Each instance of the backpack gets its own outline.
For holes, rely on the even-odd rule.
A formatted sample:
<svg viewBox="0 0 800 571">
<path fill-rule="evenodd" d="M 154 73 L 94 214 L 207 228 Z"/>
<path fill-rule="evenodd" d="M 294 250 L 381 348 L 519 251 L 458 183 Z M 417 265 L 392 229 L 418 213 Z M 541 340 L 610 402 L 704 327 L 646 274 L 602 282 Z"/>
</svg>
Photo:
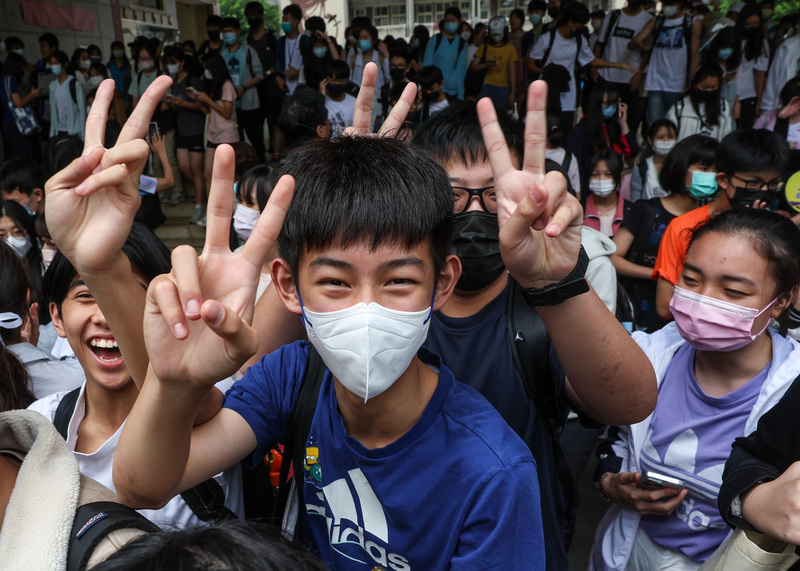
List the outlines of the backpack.
<svg viewBox="0 0 800 571">
<path fill-rule="evenodd" d="M 686 64 L 687 74 L 687 85 L 691 80 L 690 72 L 691 62 L 691 47 L 693 18 L 690 12 L 684 13 L 683 28 L 683 35 L 686 48 L 686 54 L 687 60 Z M 666 16 L 661 14 L 656 17 L 652 34 L 654 41 L 657 41 L 659 35 L 664 26 Z"/>
<path fill-rule="evenodd" d="M 101 501 L 82 505 L 77 508 L 69 539 L 66 571 L 84 571 L 95 549 L 106 536 L 115 530 L 134 528 L 150 533 L 160 531 L 159 527 L 131 508 L 115 502 Z"/>
<path fill-rule="evenodd" d="M 547 62 L 555 41 L 557 30 L 557 28 L 551 28 L 549 31 L 549 38 L 548 45 L 541 59 L 537 63 L 539 68 L 543 69 Z M 576 37 L 577 48 L 574 65 L 576 79 L 580 73 L 581 67 L 579 61 L 584 35 L 580 32 Z"/>
<path fill-rule="evenodd" d="M 615 9 L 610 12 L 609 17 L 608 25 L 602 42 L 603 44 L 603 49 L 601 53 L 601 57 L 605 57 L 606 50 L 608 47 L 608 43 L 613 31 L 614 26 L 616 25 L 620 17 L 621 13 L 621 9 Z"/>
<path fill-rule="evenodd" d="M 574 514 L 577 496 L 570 470 L 559 441 L 568 413 L 568 407 L 562 405 L 557 396 L 550 369 L 550 337 L 540 316 L 523 298 L 521 286 L 512 280 L 506 301 L 507 333 L 515 366 L 522 377 L 526 392 L 543 420 L 552 441 L 555 462 L 564 498 L 567 513 Z M 290 467 L 295 466 L 294 474 L 302 473 L 305 450 L 321 387 L 327 367 L 313 346 L 309 343 L 308 362 L 299 393 L 292 410 L 283 454 L 275 513 L 278 522 L 284 513 L 284 533 L 292 538 L 297 514 L 296 506 L 302 505 L 302 485 L 295 486 L 288 476 Z M 293 488 L 298 496 L 296 505 L 290 499 Z"/>
<path fill-rule="evenodd" d="M 180 494 L 194 514 L 204 522 L 216 522 L 239 518 L 224 505 L 225 494 L 220 484 L 211 477 L 210 479 Z M 61 436 L 66 440 L 68 436 L 69 422 L 75 410 L 78 400 L 80 391 L 80 387 L 66 394 L 59 403 L 54 416 L 53 423 Z"/>
<path fill-rule="evenodd" d="M 458 48 L 457 54 L 453 68 L 455 69 L 458 65 L 458 61 L 461 53 L 466 45 L 466 41 L 462 37 L 458 36 L 459 43 Z M 435 42 L 434 55 L 442 43 L 443 35 L 440 33 L 435 36 Z"/>
</svg>

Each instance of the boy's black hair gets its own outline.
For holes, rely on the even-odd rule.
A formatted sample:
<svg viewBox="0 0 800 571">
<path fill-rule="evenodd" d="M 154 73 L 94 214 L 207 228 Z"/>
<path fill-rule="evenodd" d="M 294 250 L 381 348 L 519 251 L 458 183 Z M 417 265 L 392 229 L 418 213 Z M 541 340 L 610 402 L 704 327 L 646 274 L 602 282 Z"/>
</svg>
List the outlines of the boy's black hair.
<svg viewBox="0 0 800 571">
<path fill-rule="evenodd" d="M 324 33 L 326 30 L 325 20 L 318 16 L 312 16 L 307 18 L 305 22 L 305 29 L 312 32 L 315 31 L 320 31 Z"/>
<path fill-rule="evenodd" d="M 57 50 L 59 47 L 59 42 L 57 38 L 54 34 L 50 33 L 44 33 L 39 37 L 38 41 L 47 43 L 52 49 Z"/>
<path fill-rule="evenodd" d="M 159 275 L 167 273 L 171 270 L 170 252 L 161 240 L 143 224 L 134 221 L 130 232 L 122 248 L 123 254 L 130 260 L 131 266 L 149 282 Z M 61 313 L 61 306 L 78 274 L 72 264 L 59 250 L 45 273 L 43 280 L 43 293 L 44 305 L 48 307 L 51 302 L 56 304 L 59 314 Z"/>
<path fill-rule="evenodd" d="M 250 206 L 257 206 L 260 212 L 264 209 L 274 188 L 273 181 L 273 170 L 270 166 L 261 164 L 254 167 L 249 170 L 240 178 L 237 190 L 237 200 L 243 204 Z M 255 202 L 251 202 L 252 195 L 255 194 Z M 254 188 L 254 193 L 249 190 Z"/>
<path fill-rule="evenodd" d="M 527 9 L 528 13 L 539 11 L 546 12 L 548 7 L 546 0 L 531 0 L 528 4 Z"/>
<path fill-rule="evenodd" d="M 588 7 L 581 2 L 573 1 L 566 3 L 562 2 L 559 13 L 558 24 L 560 26 L 566 25 L 570 21 L 581 24 L 587 24 L 590 18 L 590 13 Z"/>
<path fill-rule="evenodd" d="M 282 14 L 284 15 L 288 15 L 294 20 L 298 20 L 298 21 L 302 19 L 302 10 L 299 5 L 294 4 L 290 4 L 283 9 Z"/>
<path fill-rule="evenodd" d="M 462 20 L 462 13 L 460 9 L 458 7 L 454 6 L 450 6 L 445 10 L 444 15 L 444 16 L 451 15 L 455 16 L 459 22 Z"/>
<path fill-rule="evenodd" d="M 251 1 L 246 4 L 244 10 L 244 14 L 264 15 L 264 8 L 262 3 L 257 1 Z"/>
<path fill-rule="evenodd" d="M 449 106 L 421 125 L 412 140 L 412 144 L 431 153 L 439 163 L 446 164 L 454 162 L 459 165 L 470 166 L 488 161 L 488 156 L 478 118 L 475 102 L 460 102 Z M 524 132 L 521 122 L 513 119 L 507 113 L 497 110 L 497 118 L 510 149 L 514 151 L 519 162 L 523 158 Z"/>
<path fill-rule="evenodd" d="M 602 9 L 598 9 L 593 11 L 592 11 L 590 15 L 590 18 L 605 18 L 606 12 Z M 599 29 L 598 32 L 599 34 Z"/>
<path fill-rule="evenodd" d="M 235 30 L 241 30 L 241 25 L 238 19 L 234 17 L 223 17 L 221 28 L 227 28 L 229 27 Z"/>
<path fill-rule="evenodd" d="M 7 52 L 11 52 L 13 50 L 18 47 L 24 47 L 24 44 L 20 38 L 16 36 L 8 36 L 4 41 L 5 49 L 6 47 Z"/>
<path fill-rule="evenodd" d="M 357 16 L 352 19 L 351 24 L 351 28 L 359 29 L 368 26 L 372 24 L 371 18 L 367 16 Z"/>
<path fill-rule="evenodd" d="M 350 69 L 347 62 L 337 59 L 332 59 L 325 65 L 326 75 L 327 77 L 341 80 L 350 78 Z"/>
<path fill-rule="evenodd" d="M 746 172 L 756 173 L 761 172 L 774 171 L 783 175 L 789 160 L 789 147 L 787 141 L 775 133 L 765 130 L 750 129 L 731 132 L 722 140 L 717 150 L 715 163 L 717 172 L 728 175 Z"/>
<path fill-rule="evenodd" d="M 319 125 L 323 125 L 329 119 L 324 97 L 318 90 L 310 89 L 298 89 L 294 95 L 287 97 L 284 101 L 282 109 L 278 119 L 278 124 L 286 139 L 287 148 L 293 149 L 310 141 L 316 137 L 316 129 Z"/>
<path fill-rule="evenodd" d="M 365 241 L 373 249 L 385 244 L 400 244 L 409 248 L 428 241 L 437 275 L 443 268 L 450 248 L 453 207 L 452 190 L 445 171 L 429 154 L 421 153 L 392 138 L 341 137 L 335 141 L 314 141 L 298 151 L 282 169 L 281 174 L 292 174 L 296 183 L 295 192 L 278 239 L 278 253 L 288 264 L 296 280 L 301 253 L 334 245 L 346 247 Z"/>
<path fill-rule="evenodd" d="M 223 20 L 221 16 L 217 15 L 210 15 L 206 21 L 206 28 L 213 27 L 217 27 L 221 28 Z"/>
<path fill-rule="evenodd" d="M 441 83 L 444 81 L 442 71 L 436 66 L 432 65 L 423 67 L 417 74 L 417 81 L 422 89 L 428 89 L 436 83 Z"/>
<path fill-rule="evenodd" d="M 99 571 L 154 571 L 158 569 L 179 569 L 183 571 L 205 571 L 211 568 L 209 564 L 213 562 L 213 569 L 245 571 L 280 571 L 290 569 L 296 571 L 324 571 L 328 567 L 303 546 L 289 542 L 280 536 L 279 532 L 262 523 L 234 520 L 217 525 L 177 531 L 161 531 L 143 535 L 128 544 L 95 567 Z"/>
<path fill-rule="evenodd" d="M 239 179 L 246 172 L 258 164 L 258 157 L 252 145 L 245 141 L 239 141 L 230 144 L 234 151 L 235 155 L 235 174 Z"/>
<path fill-rule="evenodd" d="M 5 162 L 0 170 L 0 192 L 12 192 L 16 190 L 29 196 L 38 188 L 44 190 L 46 179 L 45 173 L 41 166 L 29 159 L 22 159 L 16 158 Z"/>
<path fill-rule="evenodd" d="M 659 175 L 659 183 L 662 189 L 672 194 L 686 194 L 686 174 L 691 164 L 700 164 L 706 166 L 714 166 L 719 145 L 717 139 L 702 135 L 692 135 L 678 142 L 666 157 Z"/>
<path fill-rule="evenodd" d="M 395 49 L 390 54 L 389 59 L 390 63 L 392 58 L 403 58 L 407 65 L 411 62 L 411 56 L 407 50 Z"/>
</svg>

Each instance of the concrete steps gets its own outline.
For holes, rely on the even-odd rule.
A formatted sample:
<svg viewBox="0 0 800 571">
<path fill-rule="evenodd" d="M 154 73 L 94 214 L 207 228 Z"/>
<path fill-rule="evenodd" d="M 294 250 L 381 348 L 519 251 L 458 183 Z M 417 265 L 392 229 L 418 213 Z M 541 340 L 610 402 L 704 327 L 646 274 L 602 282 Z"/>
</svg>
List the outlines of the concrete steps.
<svg viewBox="0 0 800 571">
<path fill-rule="evenodd" d="M 171 250 L 180 245 L 187 244 L 193 246 L 200 254 L 205 238 L 205 228 L 191 223 L 190 219 L 194 210 L 194 202 L 183 202 L 176 205 L 162 203 L 162 209 L 167 218 L 166 222 L 160 227 L 156 229 L 155 233 L 164 243 Z"/>
</svg>

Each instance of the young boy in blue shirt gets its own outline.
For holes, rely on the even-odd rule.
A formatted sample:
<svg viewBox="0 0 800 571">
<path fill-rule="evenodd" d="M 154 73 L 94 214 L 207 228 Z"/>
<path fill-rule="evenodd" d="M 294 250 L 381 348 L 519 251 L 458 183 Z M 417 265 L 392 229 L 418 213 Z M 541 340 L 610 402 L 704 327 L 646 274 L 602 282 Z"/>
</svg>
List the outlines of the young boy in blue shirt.
<svg viewBox="0 0 800 571">
<path fill-rule="evenodd" d="M 339 141 L 315 143 L 299 151 L 286 168 L 296 179 L 298 192 L 289 207 L 293 180 L 283 177 L 240 256 L 226 249 L 232 209 L 224 194 L 232 182 L 233 152 L 223 145 L 216 155 L 205 252 L 199 261 L 190 247 L 173 252 L 174 272 L 156 279 L 149 291 L 144 323 L 150 366 L 118 450 L 114 481 L 123 500 L 135 505 L 157 505 L 219 465 L 231 466 L 245 457 L 257 463 L 274 443 L 286 441 L 289 419 L 308 360 L 307 342 L 286 346 L 251 368 L 214 417 L 193 429 L 197 411 L 214 382 L 236 370 L 257 348 L 257 334 L 249 325 L 260 264 L 278 230 L 280 258 L 271 265 L 274 280 L 286 307 L 303 317 L 310 340 L 328 366 L 306 444 L 305 464 L 294 468 L 301 486 L 300 529 L 332 569 L 479 569 L 502 566 L 542 569 L 544 551 L 535 464 L 527 448 L 482 397 L 458 382 L 436 356 L 419 349 L 426 336 L 429 316 L 447 301 L 460 272 L 458 258 L 448 255 L 453 195 L 444 172 L 434 161 L 393 140 L 346 137 Z M 110 157 L 103 170 L 90 176 L 93 164 L 82 166 L 88 179 L 77 186 L 79 196 L 113 192 L 117 168 Z M 55 178 L 48 188 L 69 192 L 69 180 Z"/>
</svg>

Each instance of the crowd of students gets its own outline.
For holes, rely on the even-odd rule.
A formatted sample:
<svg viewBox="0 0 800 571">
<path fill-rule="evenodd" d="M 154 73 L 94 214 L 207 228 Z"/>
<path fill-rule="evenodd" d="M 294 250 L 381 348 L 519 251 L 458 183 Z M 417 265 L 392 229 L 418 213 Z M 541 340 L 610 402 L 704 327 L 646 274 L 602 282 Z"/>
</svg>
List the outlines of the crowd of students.
<svg viewBox="0 0 800 571">
<path fill-rule="evenodd" d="M 66 569 L 68 555 L 98 569 L 138 569 L 155 560 L 181 561 L 189 568 L 258 568 L 411 569 L 568 569 L 567 547 L 592 538 L 573 536 L 578 500 L 576 482 L 597 447 L 596 489 L 611 504 L 593 538 L 590 569 L 753 569 L 794 564 L 800 536 L 792 413 L 800 391 L 799 220 L 784 189 L 799 165 L 793 121 L 800 118 L 796 16 L 771 24 L 772 2 L 737 4 L 722 18 L 711 5 L 665 0 L 654 17 L 647 2 L 630 1 L 620 11 L 591 13 L 579 1 L 531 0 L 527 23 L 521 10 L 473 27 L 451 6 L 433 37 L 421 26 L 410 40 L 384 38 L 366 21 L 353 21 L 342 47 L 295 4 L 283 9 L 282 36 L 264 28 L 262 4 L 247 4 L 248 35 L 235 18 L 208 18 L 208 39 L 199 46 L 136 38 L 130 56 L 115 42 L 107 66 L 98 45 L 76 50 L 70 60 L 50 33 L 41 37 L 42 60 L 28 67 L 21 42 L 7 37 L 2 98 L 7 159 L 0 167 L 0 515 L 0 559 L 18 567 Z M 181 172 L 196 194 L 193 221 L 207 227 L 202 256 L 187 245 L 169 251 L 152 231 L 164 220 L 158 194 L 175 188 Z M 746 550 L 752 567 L 734 567 L 732 559 Z M 43 468 L 49 460 L 64 474 L 63 481 Z M 282 528 L 280 539 L 254 520 Z M 23 132 L 32 117 L 42 132 Z"/>
</svg>

